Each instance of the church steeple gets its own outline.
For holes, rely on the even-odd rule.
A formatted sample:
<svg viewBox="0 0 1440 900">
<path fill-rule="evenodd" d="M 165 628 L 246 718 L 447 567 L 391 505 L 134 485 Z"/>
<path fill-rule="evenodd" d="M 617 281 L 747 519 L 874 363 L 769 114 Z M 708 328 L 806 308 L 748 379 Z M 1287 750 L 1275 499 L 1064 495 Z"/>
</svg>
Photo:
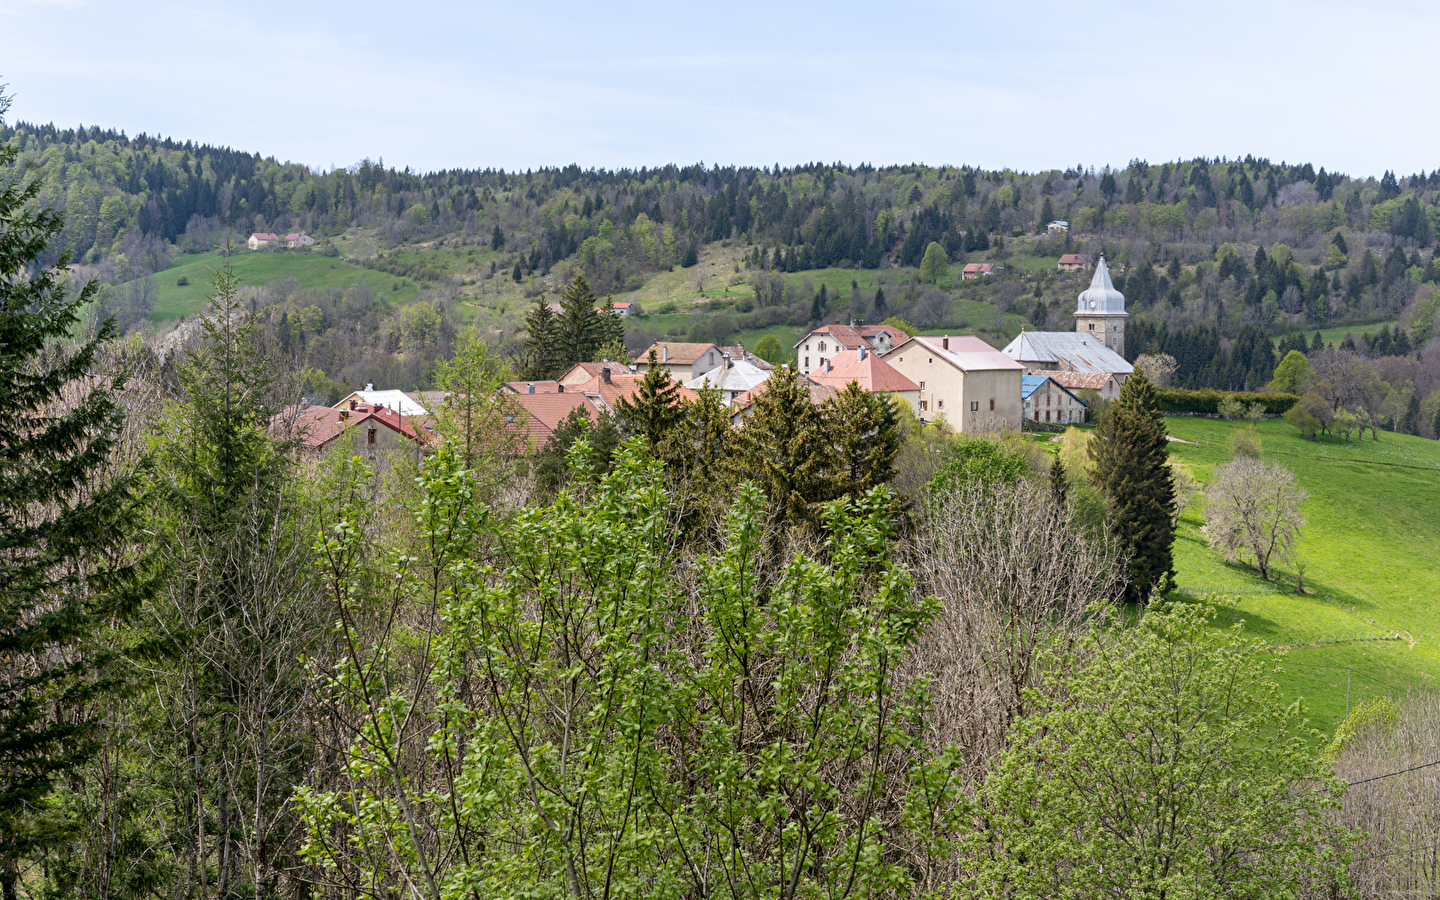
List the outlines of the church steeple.
<svg viewBox="0 0 1440 900">
<path fill-rule="evenodd" d="M 1103 255 L 1098 262 L 1089 288 L 1078 295 L 1075 315 L 1078 332 L 1095 335 L 1102 344 L 1123 356 L 1125 322 L 1128 318 L 1123 295 L 1113 285 Z"/>
</svg>

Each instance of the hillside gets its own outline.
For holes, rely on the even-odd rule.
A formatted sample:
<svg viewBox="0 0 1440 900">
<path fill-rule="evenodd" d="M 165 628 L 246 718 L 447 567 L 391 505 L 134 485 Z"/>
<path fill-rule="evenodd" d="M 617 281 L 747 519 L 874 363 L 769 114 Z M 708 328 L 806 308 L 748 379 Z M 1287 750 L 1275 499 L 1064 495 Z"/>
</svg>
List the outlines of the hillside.
<svg viewBox="0 0 1440 900">
<path fill-rule="evenodd" d="M 369 270 L 368 291 L 388 297 L 388 323 L 366 323 L 368 347 L 362 359 L 307 358 L 334 383 L 415 378 L 396 387 L 423 387 L 433 361 L 449 352 L 444 335 L 472 321 L 502 346 L 515 337 L 526 307 L 583 273 L 601 295 L 638 300 L 650 315 L 631 323 L 633 347 L 662 336 L 752 340 L 767 332 L 789 339 L 820 320 L 902 318 L 922 330 L 976 333 L 1000 341 L 1022 328 L 1063 328 L 1082 277 L 1056 271 L 1061 253 L 1106 254 L 1136 318 L 1128 353 L 1168 352 L 1180 362 L 1175 381 L 1187 387 L 1254 388 L 1267 381 L 1275 361 L 1256 340 L 1321 330 L 1328 336 L 1386 323 L 1400 325 L 1412 350 L 1433 335 L 1440 265 L 1431 249 L 1440 219 L 1440 172 L 1361 177 L 1252 157 L 1026 172 L 957 166 L 808 164 L 781 168 L 677 166 L 632 170 L 563 168 L 516 172 L 485 168 L 424 173 L 365 160 L 345 169 L 317 171 L 253 153 L 111 130 L 17 123 L 0 127 L 0 140 L 18 149 L 17 174 L 45 171 L 43 201 L 66 211 L 66 229 L 49 253 L 72 249 L 87 275 L 114 287 L 105 308 L 126 323 L 165 322 L 192 309 L 204 294 L 174 289 L 183 268 L 222 241 L 227 228 L 244 237 L 250 230 L 307 231 L 322 242 L 309 253 L 331 261 L 259 265 L 247 276 L 253 288 L 289 276 L 297 283 L 266 291 L 271 302 L 306 310 L 327 292 L 353 290 L 363 279 L 336 260 Z M 385 338 L 407 331 L 399 311 L 419 301 L 444 325 L 428 345 Z M 954 278 L 959 266 L 979 260 L 996 264 L 995 276 L 963 284 Z M 951 272 L 919 271 L 932 245 Z M 134 286 L 152 276 L 159 295 Z"/>
<path fill-rule="evenodd" d="M 1212 596 L 1223 602 L 1222 622 L 1243 620 L 1248 631 L 1289 650 L 1286 688 L 1309 703 L 1316 727 L 1330 733 L 1345 714 L 1347 666 L 1351 676 L 1351 704 L 1375 694 L 1403 695 L 1406 691 L 1433 687 L 1440 675 L 1440 499 L 1440 442 L 1382 431 L 1381 440 L 1307 441 L 1279 418 L 1260 425 L 1264 459 L 1290 467 L 1310 496 L 1303 509 L 1307 522 L 1299 546 L 1307 594 L 1295 594 L 1295 572 L 1289 568 L 1269 584 L 1248 568 L 1228 565 L 1207 547 L 1201 532 L 1204 505 L 1199 500 L 1186 509 L 1176 545 L 1179 590 L 1186 597 Z M 1225 446 L 1230 435 L 1243 426 L 1213 419 L 1174 417 L 1165 420 L 1172 436 L 1171 453 L 1202 481 L 1231 456 Z"/>
</svg>

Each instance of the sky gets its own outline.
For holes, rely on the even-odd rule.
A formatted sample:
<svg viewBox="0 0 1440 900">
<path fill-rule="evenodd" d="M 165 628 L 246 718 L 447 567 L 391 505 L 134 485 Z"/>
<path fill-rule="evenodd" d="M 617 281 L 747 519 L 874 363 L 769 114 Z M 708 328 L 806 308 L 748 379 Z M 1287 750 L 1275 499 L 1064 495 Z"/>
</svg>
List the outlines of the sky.
<svg viewBox="0 0 1440 900">
<path fill-rule="evenodd" d="M 566 165 L 611 168 L 680 164 L 919 163 L 1033 170 L 1253 154 L 1362 176 L 1440 168 L 1440 116 L 1433 112 L 1437 68 L 1431 45 L 1440 31 L 1440 5 L 1432 2 L 1069 2 L 729 2 L 724 4 L 523 2 L 187 2 L 183 0 L 0 0 L 0 81 L 14 99 L 8 120 L 104 126 L 228 146 L 321 168 L 352 165 L 365 157 L 419 170 Z"/>
</svg>

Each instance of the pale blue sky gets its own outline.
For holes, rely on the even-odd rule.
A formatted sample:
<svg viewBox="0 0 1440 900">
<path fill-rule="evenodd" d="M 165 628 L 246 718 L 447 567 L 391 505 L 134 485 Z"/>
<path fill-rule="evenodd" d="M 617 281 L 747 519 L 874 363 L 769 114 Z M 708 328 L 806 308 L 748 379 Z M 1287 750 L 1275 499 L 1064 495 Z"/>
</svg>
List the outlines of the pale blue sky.
<svg viewBox="0 0 1440 900">
<path fill-rule="evenodd" d="M 217 143 L 322 167 L 351 164 L 365 156 L 422 169 L 566 165 L 613 167 L 684 163 L 917 162 L 1034 169 L 1251 153 L 1361 174 L 1440 168 L 1440 115 L 1435 114 L 1440 7 L 1433 3 L 1100 2 L 872 3 L 571 3 L 187 2 L 183 0 L 0 0 L 0 79 L 15 97 L 11 119 L 94 124 Z"/>
</svg>

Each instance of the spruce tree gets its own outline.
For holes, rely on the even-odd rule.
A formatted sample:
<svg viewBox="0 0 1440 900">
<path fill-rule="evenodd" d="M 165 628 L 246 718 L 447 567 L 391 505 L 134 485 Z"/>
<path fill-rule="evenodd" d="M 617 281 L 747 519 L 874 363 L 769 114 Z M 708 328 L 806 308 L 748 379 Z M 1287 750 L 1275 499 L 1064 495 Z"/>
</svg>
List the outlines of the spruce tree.
<svg viewBox="0 0 1440 900">
<path fill-rule="evenodd" d="M 889 482 L 895 473 L 895 460 L 904 441 L 899 426 L 899 412 L 892 394 L 866 392 L 855 382 L 849 382 L 841 392 L 826 403 L 824 410 L 837 455 L 836 488 L 838 493 L 860 495 Z"/>
<path fill-rule="evenodd" d="M 647 368 L 634 397 L 620 397 L 617 404 L 619 417 L 628 434 L 642 436 L 652 454 L 663 455 L 674 433 L 684 416 L 679 397 L 679 385 L 671 378 L 669 368 L 661 363 L 653 347 L 647 356 Z"/>
<path fill-rule="evenodd" d="M 1068 477 L 1062 460 L 1058 452 L 1052 461 L 1049 474 L 1049 486 L 1052 497 L 1059 508 L 1064 508 L 1067 502 L 1069 488 Z"/>
<path fill-rule="evenodd" d="M 612 343 L 616 340 L 615 327 L 618 323 L 612 313 L 596 311 L 600 303 L 584 276 L 577 274 L 562 296 L 560 303 L 561 308 L 555 322 L 555 351 L 557 374 L 562 373 L 578 362 L 590 361 L 598 348 Z M 623 324 L 618 338 L 623 340 Z"/>
<path fill-rule="evenodd" d="M 115 396 L 125 383 L 95 374 L 101 352 L 114 335 L 113 323 L 107 320 L 90 339 L 67 343 L 99 288 L 93 281 L 73 293 L 64 288 L 68 251 L 47 267 L 43 254 L 64 228 L 61 213 L 40 206 L 41 180 L 15 175 L 16 147 L 0 144 L 0 170 L 11 173 L 0 185 L 0 572 L 0 653 L 7 662 L 0 677 L 0 892 L 15 897 L 21 856 L 41 853 L 66 837 L 64 817 L 42 811 L 53 786 L 97 751 L 100 708 L 94 701 L 116 683 L 104 633 L 133 614 L 153 586 L 131 540 L 138 533 L 135 474 L 107 470 L 124 418 Z M 9 101 L 0 95 L 0 121 Z"/>
<path fill-rule="evenodd" d="M 1171 589 L 1174 580 L 1173 553 L 1175 500 L 1173 478 L 1169 467 L 1166 431 L 1154 389 L 1140 368 L 1125 381 L 1119 396 L 1099 421 L 1088 449 L 1094 463 L 1092 479 L 1107 501 L 1112 533 L 1129 560 L 1125 596 L 1129 602 L 1144 603 L 1155 593 Z"/>
<path fill-rule="evenodd" d="M 527 314 L 525 320 L 524 357 L 521 376 L 528 380 L 543 380 L 558 376 L 557 345 L 557 325 L 553 313 L 543 295 L 537 298 L 535 307 Z"/>
<path fill-rule="evenodd" d="M 874 299 L 874 309 L 877 316 L 883 318 L 887 311 L 886 298 L 882 287 L 877 287 Z"/>
<path fill-rule="evenodd" d="M 751 415 L 736 437 L 737 452 L 730 458 L 735 480 L 754 480 L 769 499 L 772 519 L 793 524 L 815 522 L 817 515 L 817 506 L 834 498 L 836 457 L 833 443 L 827 439 L 825 424 L 819 407 L 812 402 L 809 387 L 795 370 L 783 366 L 771 375 L 754 404 Z"/>
</svg>

